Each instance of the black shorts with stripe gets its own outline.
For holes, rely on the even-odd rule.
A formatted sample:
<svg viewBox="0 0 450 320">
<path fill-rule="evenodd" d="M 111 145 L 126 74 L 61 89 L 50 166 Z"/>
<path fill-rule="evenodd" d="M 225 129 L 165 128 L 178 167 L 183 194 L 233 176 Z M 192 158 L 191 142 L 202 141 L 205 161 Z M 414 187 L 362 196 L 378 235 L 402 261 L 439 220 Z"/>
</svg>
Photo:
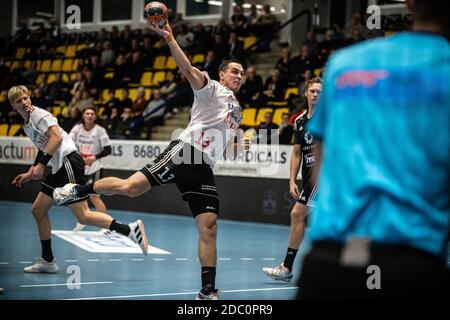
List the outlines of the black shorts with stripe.
<svg viewBox="0 0 450 320">
<path fill-rule="evenodd" d="M 84 162 L 82 158 L 79 153 L 75 151 L 66 156 L 64 159 L 62 167 L 54 174 L 51 173 L 46 176 L 44 180 L 41 181 L 41 192 L 52 198 L 54 189 L 58 187 L 62 187 L 68 183 L 71 183 L 84 185 L 86 182 L 86 177 L 84 174 Z M 70 204 L 78 202 L 85 201 L 89 196 L 67 203 Z"/>
<path fill-rule="evenodd" d="M 219 213 L 220 200 L 218 195 L 212 170 L 209 164 L 210 160 L 206 155 L 189 144 L 179 140 L 171 142 L 167 148 L 151 163 L 140 170 L 148 179 L 152 187 L 175 183 L 182 195 L 183 200 L 188 202 L 194 219 L 199 214 L 208 212 Z"/>
<path fill-rule="evenodd" d="M 313 185 L 310 181 L 304 181 L 300 195 L 300 196 L 297 201 L 302 204 L 309 207 L 315 207 L 315 202 L 317 194 L 317 185 Z"/>
<path fill-rule="evenodd" d="M 92 174 L 86 176 L 86 184 L 90 184 L 96 182 L 98 180 L 102 179 L 104 176 L 104 172 L 103 167 Z"/>
</svg>

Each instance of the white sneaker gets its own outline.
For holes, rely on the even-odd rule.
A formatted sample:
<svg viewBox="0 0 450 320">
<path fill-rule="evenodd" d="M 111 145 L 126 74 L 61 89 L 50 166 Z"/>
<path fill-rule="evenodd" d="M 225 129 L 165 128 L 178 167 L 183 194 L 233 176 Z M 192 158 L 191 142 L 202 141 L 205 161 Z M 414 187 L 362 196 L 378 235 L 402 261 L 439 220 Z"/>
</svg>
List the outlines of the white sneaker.
<svg viewBox="0 0 450 320">
<path fill-rule="evenodd" d="M 72 231 L 74 232 L 78 232 L 83 230 L 83 229 L 87 226 L 80 223 L 77 223 L 76 226 Z"/>
<path fill-rule="evenodd" d="M 265 274 L 270 278 L 278 281 L 291 282 L 293 275 L 291 271 L 290 272 L 288 268 L 284 267 L 284 266 L 283 262 L 282 264 L 274 268 L 268 268 L 266 267 L 262 269 Z"/>
<path fill-rule="evenodd" d="M 130 230 L 131 230 L 129 235 L 127 236 L 139 245 L 144 255 L 148 255 L 148 243 L 147 238 L 144 227 L 144 223 L 140 220 L 136 220 L 138 221 L 129 224 Z"/>
<path fill-rule="evenodd" d="M 208 294 L 207 295 L 203 293 L 200 291 L 196 297 L 196 300 L 220 300 L 219 295 L 219 290 L 217 289 L 214 291 L 212 291 Z"/>
<path fill-rule="evenodd" d="M 55 201 L 56 205 L 62 205 L 72 201 L 75 201 L 81 199 L 77 194 L 75 186 L 77 186 L 78 185 L 71 183 L 67 183 L 69 184 L 64 185 L 64 187 L 55 188 L 53 192 L 53 198 Z"/>
<path fill-rule="evenodd" d="M 54 259 L 51 263 L 46 261 L 42 258 L 37 258 L 34 264 L 28 267 L 24 267 L 24 272 L 29 273 L 57 273 L 59 269 Z"/>
</svg>

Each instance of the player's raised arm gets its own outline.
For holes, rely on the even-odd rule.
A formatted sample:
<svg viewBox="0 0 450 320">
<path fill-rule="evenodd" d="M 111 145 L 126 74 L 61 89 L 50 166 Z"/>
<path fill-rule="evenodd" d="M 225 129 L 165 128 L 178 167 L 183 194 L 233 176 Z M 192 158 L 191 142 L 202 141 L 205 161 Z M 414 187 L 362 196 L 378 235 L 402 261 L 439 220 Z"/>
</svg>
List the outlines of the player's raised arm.
<svg viewBox="0 0 450 320">
<path fill-rule="evenodd" d="M 172 29 L 168 23 L 167 23 L 161 28 L 158 26 L 149 23 L 150 28 L 166 40 L 168 44 L 175 61 L 182 74 L 186 77 L 190 84 L 193 90 L 198 90 L 202 88 L 206 85 L 207 81 L 205 77 L 200 70 L 192 66 L 189 60 L 180 47 L 176 41 L 173 35 Z"/>
</svg>

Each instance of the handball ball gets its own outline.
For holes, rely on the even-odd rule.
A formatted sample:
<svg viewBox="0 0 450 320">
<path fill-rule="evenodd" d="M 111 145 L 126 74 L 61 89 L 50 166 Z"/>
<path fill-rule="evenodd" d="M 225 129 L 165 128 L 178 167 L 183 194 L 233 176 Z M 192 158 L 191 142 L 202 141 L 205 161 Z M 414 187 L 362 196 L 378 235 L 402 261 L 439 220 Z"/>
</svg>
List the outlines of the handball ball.
<svg viewBox="0 0 450 320">
<path fill-rule="evenodd" d="M 147 4 L 144 9 L 144 16 L 148 23 L 154 25 L 159 25 L 157 26 L 162 27 L 167 23 L 168 17 L 168 10 L 166 6 L 162 3 L 160 2 L 154 1 Z"/>
</svg>

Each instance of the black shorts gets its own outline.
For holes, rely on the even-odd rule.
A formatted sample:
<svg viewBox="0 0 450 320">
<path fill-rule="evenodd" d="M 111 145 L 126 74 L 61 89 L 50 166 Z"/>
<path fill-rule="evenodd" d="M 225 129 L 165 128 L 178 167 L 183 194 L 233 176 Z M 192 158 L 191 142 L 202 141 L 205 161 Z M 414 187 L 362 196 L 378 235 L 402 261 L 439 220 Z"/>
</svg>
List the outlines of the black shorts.
<svg viewBox="0 0 450 320">
<path fill-rule="evenodd" d="M 314 207 L 317 194 L 317 185 L 313 185 L 310 181 L 304 181 L 302 185 L 302 191 L 301 189 L 300 197 L 296 200 L 300 203 L 306 206 L 310 207 Z"/>
<path fill-rule="evenodd" d="M 102 179 L 104 176 L 104 172 L 103 167 L 92 174 L 86 176 L 86 184 L 90 184 L 96 182 L 98 180 Z"/>
<path fill-rule="evenodd" d="M 171 142 L 167 148 L 155 159 L 153 163 L 147 165 L 140 170 L 148 179 L 152 187 L 175 183 L 182 195 L 183 200 L 188 202 L 194 218 L 201 213 L 212 212 L 218 214 L 220 203 L 212 170 L 208 163 L 210 162 L 206 155 L 189 144 L 179 140 Z"/>
<path fill-rule="evenodd" d="M 86 182 L 86 177 L 84 174 L 84 168 L 85 164 L 82 158 L 78 152 L 73 152 L 64 158 L 64 162 L 61 168 L 54 174 L 51 173 L 46 176 L 44 180 L 41 181 L 41 192 L 52 198 L 54 189 L 58 187 L 62 187 L 68 183 L 72 183 L 84 185 Z M 67 202 L 70 204 L 78 202 L 85 201 L 89 196 L 85 197 L 72 202 Z"/>
</svg>

